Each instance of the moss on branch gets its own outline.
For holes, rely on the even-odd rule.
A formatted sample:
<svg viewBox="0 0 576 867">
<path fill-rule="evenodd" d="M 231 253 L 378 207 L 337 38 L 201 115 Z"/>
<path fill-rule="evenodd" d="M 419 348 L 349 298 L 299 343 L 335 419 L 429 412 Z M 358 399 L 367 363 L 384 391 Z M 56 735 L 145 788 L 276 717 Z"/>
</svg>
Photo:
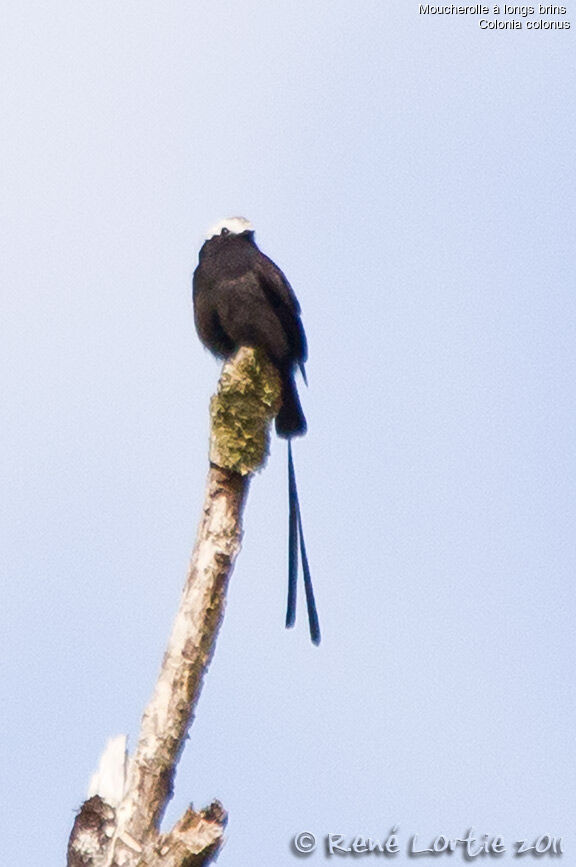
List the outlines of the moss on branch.
<svg viewBox="0 0 576 867">
<path fill-rule="evenodd" d="M 264 465 L 269 452 L 270 423 L 280 409 L 282 397 L 281 381 L 277 370 L 260 348 L 241 347 L 232 358 L 224 364 L 216 393 L 211 399 L 210 408 L 211 424 L 210 463 L 242 475 L 253 473 Z"/>
</svg>

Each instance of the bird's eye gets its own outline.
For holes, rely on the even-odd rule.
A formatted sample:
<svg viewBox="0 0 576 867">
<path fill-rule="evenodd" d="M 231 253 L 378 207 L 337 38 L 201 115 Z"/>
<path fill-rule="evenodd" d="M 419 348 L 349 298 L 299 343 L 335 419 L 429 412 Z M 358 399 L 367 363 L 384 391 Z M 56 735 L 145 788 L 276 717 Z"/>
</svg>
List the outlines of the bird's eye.
<svg viewBox="0 0 576 867">
<path fill-rule="evenodd" d="M 221 229 L 221 235 L 228 235 L 229 233 L 229 229 L 225 227 Z"/>
</svg>

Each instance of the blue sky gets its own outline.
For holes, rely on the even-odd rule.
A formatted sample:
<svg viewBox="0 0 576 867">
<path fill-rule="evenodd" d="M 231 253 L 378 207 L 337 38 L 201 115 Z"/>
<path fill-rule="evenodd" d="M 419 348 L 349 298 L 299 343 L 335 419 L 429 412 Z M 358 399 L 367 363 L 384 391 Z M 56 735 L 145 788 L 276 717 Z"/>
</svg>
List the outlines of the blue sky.
<svg viewBox="0 0 576 867">
<path fill-rule="evenodd" d="M 0 641 L 4 698 L 0 769 L 4 792 L 2 862 L 17 865 L 26 839 L 27 864 L 61 865 L 72 820 L 107 737 L 126 731 L 133 747 L 174 617 L 199 515 L 207 466 L 208 404 L 219 370 L 194 333 L 189 287 L 203 230 L 222 216 L 242 214 L 253 220 L 261 248 L 284 269 L 300 299 L 309 342 L 308 389 L 301 387 L 310 433 L 295 446 L 296 469 L 323 633 L 321 648 L 309 645 L 303 606 L 294 632 L 283 630 L 286 587 L 287 493 L 285 445 L 274 440 L 268 468 L 253 481 L 246 512 L 244 545 L 232 579 L 226 616 L 183 759 L 167 821 L 218 796 L 231 814 L 222 867 L 252 863 L 295 864 L 289 841 L 299 830 L 315 833 L 321 848 L 306 861 L 320 864 L 322 839 L 329 833 L 383 837 L 398 824 L 404 864 L 409 837 L 462 836 L 468 828 L 504 839 L 511 864 L 514 840 L 562 835 L 567 860 L 574 849 L 574 595 L 575 551 L 574 31 L 481 31 L 477 16 L 423 16 L 409 3 L 245 2 L 7 3 L 2 13 L 2 340 L 2 603 Z"/>
</svg>

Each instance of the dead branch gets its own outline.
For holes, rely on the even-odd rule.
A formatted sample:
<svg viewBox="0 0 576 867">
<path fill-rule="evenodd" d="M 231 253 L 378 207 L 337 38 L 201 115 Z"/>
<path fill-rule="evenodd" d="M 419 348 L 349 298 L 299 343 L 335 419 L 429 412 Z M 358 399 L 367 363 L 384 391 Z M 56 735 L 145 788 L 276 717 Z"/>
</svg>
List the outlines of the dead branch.
<svg viewBox="0 0 576 867">
<path fill-rule="evenodd" d="M 281 386 L 277 372 L 260 350 L 243 347 L 224 365 L 217 391 L 211 402 L 210 465 L 202 517 L 181 601 L 153 696 L 144 712 L 138 744 L 125 773 L 119 765 L 126 760 L 115 745 L 101 765 L 91 797 L 83 804 L 74 824 L 68 847 L 68 867 L 198 867 L 212 862 L 222 843 L 227 814 L 218 802 L 197 813 L 191 807 L 168 834 L 160 834 L 160 823 L 172 793 L 177 764 L 195 712 L 205 674 L 211 660 L 224 611 L 228 583 L 241 543 L 242 529 L 241 518 L 251 475 L 264 465 L 268 452 L 270 423 L 280 406 Z M 121 779 L 110 790 L 100 781 Z"/>
</svg>

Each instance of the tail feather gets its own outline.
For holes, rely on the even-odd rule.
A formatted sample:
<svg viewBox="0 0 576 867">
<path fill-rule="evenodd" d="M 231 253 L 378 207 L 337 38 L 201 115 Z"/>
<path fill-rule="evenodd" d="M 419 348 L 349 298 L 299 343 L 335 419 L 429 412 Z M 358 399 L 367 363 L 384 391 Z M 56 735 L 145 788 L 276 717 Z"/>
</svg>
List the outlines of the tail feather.
<svg viewBox="0 0 576 867">
<path fill-rule="evenodd" d="M 319 645 L 321 638 L 319 622 L 304 537 L 292 453 L 291 442 L 289 438 L 288 443 L 289 508 L 289 577 L 286 622 L 287 628 L 293 626 L 295 621 L 296 605 L 297 565 L 298 543 L 299 542 L 309 623 L 310 636 L 313 643 Z"/>
<path fill-rule="evenodd" d="M 288 441 L 288 482 L 289 504 L 289 523 L 288 546 L 289 561 L 288 576 L 288 594 L 286 616 L 286 628 L 294 627 L 296 614 L 298 563 L 298 538 L 299 532 L 297 508 L 298 499 L 290 439 Z"/>
<path fill-rule="evenodd" d="M 280 410 L 277 415 L 275 424 L 277 434 L 282 437 L 288 438 L 305 434 L 307 429 L 307 423 L 303 412 L 292 372 L 283 375 L 282 380 L 282 405 Z"/>
</svg>

